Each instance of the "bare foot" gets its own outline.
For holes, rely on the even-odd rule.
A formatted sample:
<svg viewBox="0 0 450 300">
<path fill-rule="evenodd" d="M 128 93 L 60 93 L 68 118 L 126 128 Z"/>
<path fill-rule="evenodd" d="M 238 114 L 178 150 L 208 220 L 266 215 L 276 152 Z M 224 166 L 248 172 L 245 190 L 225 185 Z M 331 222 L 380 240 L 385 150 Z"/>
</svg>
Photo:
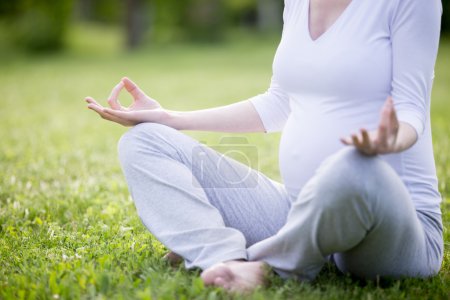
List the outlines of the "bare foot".
<svg viewBox="0 0 450 300">
<path fill-rule="evenodd" d="M 255 262 L 241 261 L 227 261 L 229 262 L 219 263 L 209 268 L 202 272 L 201 277 L 205 285 L 209 285 L 221 287 L 229 291 L 247 293 L 252 291 L 259 286 L 264 285 L 270 269 L 268 265 L 264 262 L 259 261 Z"/>
<path fill-rule="evenodd" d="M 163 256 L 163 260 L 169 261 L 167 262 L 172 266 L 177 266 L 182 263 L 184 259 L 182 257 L 175 253 L 171 251 L 169 252 Z"/>
</svg>

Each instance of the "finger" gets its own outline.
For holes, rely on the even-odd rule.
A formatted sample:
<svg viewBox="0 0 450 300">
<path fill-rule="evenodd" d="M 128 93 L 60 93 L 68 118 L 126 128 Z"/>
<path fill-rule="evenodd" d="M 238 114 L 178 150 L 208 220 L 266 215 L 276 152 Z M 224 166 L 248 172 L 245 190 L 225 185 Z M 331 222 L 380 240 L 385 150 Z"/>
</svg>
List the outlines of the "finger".
<svg viewBox="0 0 450 300">
<path fill-rule="evenodd" d="M 368 131 L 365 129 L 361 129 L 361 134 L 363 143 L 366 147 L 371 148 L 372 144 L 372 140 L 371 142 L 370 137 Z"/>
<path fill-rule="evenodd" d="M 92 104 L 92 103 L 87 106 L 87 107 L 92 110 L 96 112 L 100 115 L 103 115 L 104 114 L 103 111 L 104 108 L 101 106 L 96 104 Z"/>
<path fill-rule="evenodd" d="M 370 143 L 369 144 L 365 143 L 362 137 L 361 138 L 354 134 L 352 137 L 353 143 L 358 150 L 367 155 L 372 155 L 372 151 Z"/>
<path fill-rule="evenodd" d="M 386 99 L 386 103 L 390 104 L 388 105 L 393 105 L 393 100 L 392 96 L 388 96 Z"/>
<path fill-rule="evenodd" d="M 374 154 L 375 152 L 375 148 L 367 130 L 365 129 L 361 129 L 362 143 L 363 146 L 366 151 L 367 154 Z"/>
<path fill-rule="evenodd" d="M 133 123 L 152 122 L 158 122 L 158 112 L 157 110 L 153 110 L 127 111 L 121 111 L 104 108 L 103 111 L 115 116 Z"/>
<path fill-rule="evenodd" d="M 353 145 L 351 138 L 347 137 L 341 137 L 340 140 L 342 144 L 343 142 L 343 144 L 348 146 Z"/>
<path fill-rule="evenodd" d="M 388 142 L 388 128 L 385 124 L 381 124 L 381 122 L 378 128 L 377 141 L 376 139 L 377 146 L 382 148 L 386 147 L 386 146 Z"/>
<path fill-rule="evenodd" d="M 399 123 L 396 111 L 392 97 L 389 97 L 388 100 L 390 103 L 389 123 L 389 128 L 391 133 L 396 134 L 397 134 L 399 127 Z"/>
<path fill-rule="evenodd" d="M 356 147 L 360 149 L 364 148 L 359 138 L 356 134 L 352 134 L 351 137 L 352 138 L 352 142 Z"/>
<path fill-rule="evenodd" d="M 124 86 L 124 84 L 121 80 L 112 90 L 110 95 L 108 99 L 108 103 L 111 108 L 118 110 L 122 110 L 123 108 L 118 99 L 120 93 Z"/>
<path fill-rule="evenodd" d="M 382 109 L 380 121 L 378 128 L 377 138 L 376 143 L 377 141 L 377 146 L 385 147 L 387 144 L 388 139 L 388 135 L 391 130 L 391 121 L 390 123 L 393 106 L 392 98 L 388 97 Z"/>
<path fill-rule="evenodd" d="M 105 113 L 119 118 L 128 121 L 138 121 L 138 119 L 135 115 L 135 112 L 123 111 L 104 108 L 103 111 Z"/>
<path fill-rule="evenodd" d="M 131 123 L 116 116 L 109 114 L 106 112 L 105 112 L 103 107 L 100 107 L 94 104 L 91 104 L 87 107 L 92 110 L 93 110 L 99 114 L 101 118 L 121 124 L 127 126 L 131 124 Z"/>
<path fill-rule="evenodd" d="M 385 104 L 386 114 L 388 116 L 388 120 L 390 124 L 392 120 L 393 122 L 393 117 L 395 117 L 395 111 L 392 97 L 388 97 Z"/>
<path fill-rule="evenodd" d="M 96 101 L 96 100 L 91 97 L 86 97 L 85 99 L 87 103 L 96 105 L 101 107 L 101 105 L 97 102 Z"/>
<path fill-rule="evenodd" d="M 129 78 L 125 77 L 122 80 L 127 91 L 132 95 L 135 100 L 141 99 L 147 96 L 145 94 L 133 81 L 132 82 Z"/>
<path fill-rule="evenodd" d="M 382 108 L 380 119 L 380 124 L 382 124 L 387 127 L 389 126 L 390 119 L 391 117 L 393 105 L 392 100 L 389 96 L 385 102 Z"/>
<path fill-rule="evenodd" d="M 361 136 L 362 137 L 358 138 L 359 143 L 354 146 L 361 152 L 366 155 L 372 156 L 377 154 L 377 151 L 375 147 L 374 143 L 370 138 L 370 136 L 366 129 L 362 129 L 360 130 L 361 134 Z"/>
<path fill-rule="evenodd" d="M 134 122 L 129 121 L 116 116 L 110 114 L 106 112 L 104 112 L 103 118 L 107 120 L 112 121 L 125 126 L 129 126 L 134 125 Z"/>
</svg>

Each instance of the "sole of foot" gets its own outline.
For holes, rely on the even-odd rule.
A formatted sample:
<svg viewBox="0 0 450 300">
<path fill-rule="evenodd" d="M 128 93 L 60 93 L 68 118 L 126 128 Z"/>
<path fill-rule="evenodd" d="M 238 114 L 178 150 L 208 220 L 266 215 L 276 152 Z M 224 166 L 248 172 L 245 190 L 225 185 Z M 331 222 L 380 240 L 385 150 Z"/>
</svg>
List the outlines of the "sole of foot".
<svg viewBox="0 0 450 300">
<path fill-rule="evenodd" d="M 265 285 L 270 272 L 270 267 L 265 262 L 257 261 L 259 262 L 237 261 L 229 261 L 227 262 L 219 263 L 203 271 L 201 277 L 206 286 L 216 286 L 232 292 L 243 293 L 248 294 L 257 288 Z"/>
</svg>

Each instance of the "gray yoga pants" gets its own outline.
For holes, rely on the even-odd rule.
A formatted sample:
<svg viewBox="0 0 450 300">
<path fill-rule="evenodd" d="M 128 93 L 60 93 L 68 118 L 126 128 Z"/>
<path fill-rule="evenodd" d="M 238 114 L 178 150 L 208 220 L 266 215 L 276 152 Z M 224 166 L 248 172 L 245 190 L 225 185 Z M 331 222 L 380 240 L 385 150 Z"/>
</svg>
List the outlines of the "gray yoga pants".
<svg viewBox="0 0 450 300">
<path fill-rule="evenodd" d="M 310 280 L 316 276 L 325 262 L 331 259 L 341 271 L 365 278 L 374 278 L 378 276 L 403 277 L 425 277 L 434 275 L 440 270 L 443 254 L 442 222 L 439 214 L 416 211 L 406 188 L 394 170 L 379 157 L 366 157 L 349 146 L 325 160 L 295 200 L 289 197 L 283 185 L 248 167 L 215 151 L 185 134 L 167 126 L 153 123 L 144 123 L 131 128 L 119 141 L 119 157 L 133 199 L 142 222 L 155 237 L 169 249 L 183 257 L 187 268 L 197 267 L 205 269 L 219 262 L 238 259 L 265 261 L 282 277 Z"/>
</svg>

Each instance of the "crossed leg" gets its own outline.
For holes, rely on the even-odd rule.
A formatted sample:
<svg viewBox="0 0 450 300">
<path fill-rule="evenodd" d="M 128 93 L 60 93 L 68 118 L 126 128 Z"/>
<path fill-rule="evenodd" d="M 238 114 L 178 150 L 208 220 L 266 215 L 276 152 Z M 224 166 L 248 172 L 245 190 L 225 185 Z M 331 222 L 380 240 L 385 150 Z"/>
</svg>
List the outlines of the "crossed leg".
<svg viewBox="0 0 450 300">
<path fill-rule="evenodd" d="M 249 261 L 264 261 L 283 277 L 304 280 L 312 280 L 317 275 L 329 255 L 333 255 L 334 261 L 339 269 L 357 276 L 370 279 L 379 276 L 402 277 L 426 277 L 438 273 L 442 259 L 442 229 L 439 217 L 416 212 L 407 190 L 398 176 L 390 166 L 379 157 L 367 157 L 352 149 L 344 149 L 326 160 L 317 171 L 313 178 L 306 184 L 292 206 L 285 225 L 274 235 L 249 247 L 247 251 Z M 254 273 L 261 277 L 261 272 L 257 271 L 247 262 L 236 262 L 216 265 L 204 271 L 202 275 L 210 284 L 214 284 L 215 278 L 222 278 L 220 284 L 230 289 L 247 290 L 253 288 L 238 281 L 243 274 Z M 223 284 L 223 277 L 229 280 Z"/>
<path fill-rule="evenodd" d="M 233 290 L 250 290 L 264 281 L 267 264 L 282 276 L 309 280 L 316 276 L 328 256 L 332 254 L 340 270 L 367 278 L 378 276 L 430 276 L 439 270 L 442 254 L 439 236 L 442 232 L 437 218 L 433 220 L 415 211 L 407 190 L 396 173 L 380 157 L 366 157 L 351 149 L 345 149 L 327 159 L 291 205 L 283 186 L 252 169 L 220 154 L 184 134 L 166 126 L 152 123 L 143 123 L 129 130 L 119 142 L 119 155 L 124 173 L 138 212 L 144 224 L 165 246 L 185 259 L 186 268 L 197 267 L 204 269 L 202 277 L 206 284 L 218 285 Z"/>
<path fill-rule="evenodd" d="M 131 128 L 119 141 L 119 158 L 133 199 L 142 222 L 156 238 L 172 251 L 183 257 L 187 268 L 197 267 L 206 269 L 217 263 L 232 260 L 247 259 L 247 247 L 276 233 L 285 223 L 290 204 L 283 186 L 260 173 L 232 159 L 226 157 L 183 133 L 169 127 L 154 123 L 144 123 Z"/>
</svg>

